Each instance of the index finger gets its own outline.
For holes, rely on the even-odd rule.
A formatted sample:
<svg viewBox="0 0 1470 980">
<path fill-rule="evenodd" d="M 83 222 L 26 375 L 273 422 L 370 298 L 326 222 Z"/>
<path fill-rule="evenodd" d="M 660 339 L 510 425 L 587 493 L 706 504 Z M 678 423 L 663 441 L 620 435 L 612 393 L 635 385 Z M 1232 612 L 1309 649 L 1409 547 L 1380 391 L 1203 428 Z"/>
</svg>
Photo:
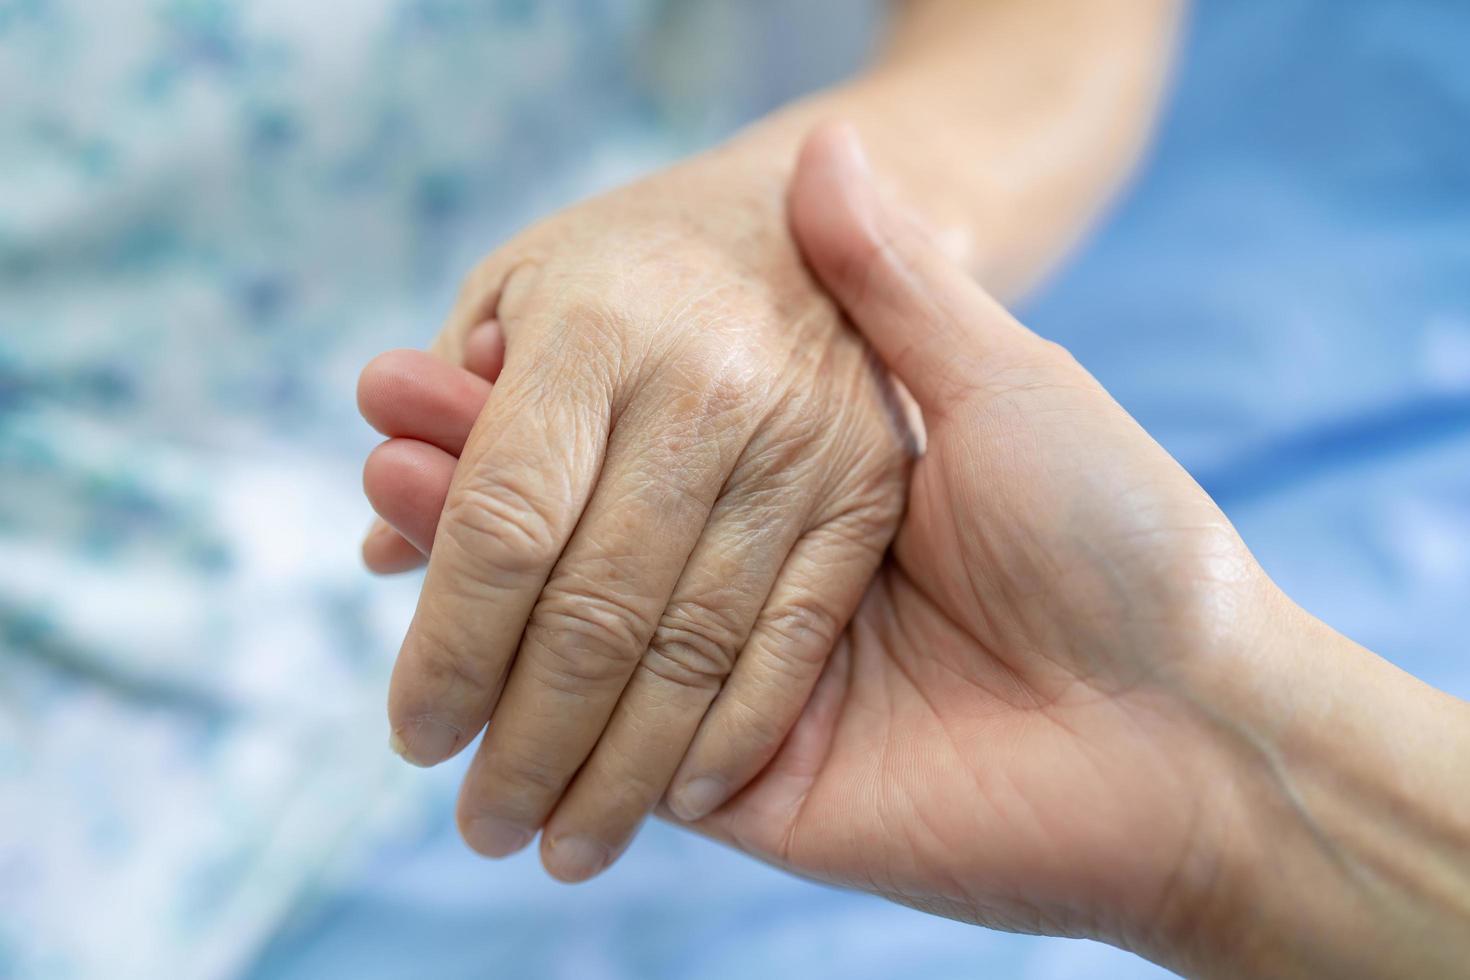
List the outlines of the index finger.
<svg viewBox="0 0 1470 980">
<path fill-rule="evenodd" d="M 588 501 L 605 453 L 611 421 L 608 380 L 593 366 L 599 362 L 576 351 L 577 343 L 531 343 L 534 360 L 512 346 L 502 377 L 476 422 L 455 473 L 434 541 L 419 603 L 393 671 L 388 704 L 393 748 L 415 765 L 434 765 L 453 755 L 472 740 L 490 716 L 532 608 Z M 574 324 L 558 329 L 563 337 L 577 335 Z"/>
</svg>

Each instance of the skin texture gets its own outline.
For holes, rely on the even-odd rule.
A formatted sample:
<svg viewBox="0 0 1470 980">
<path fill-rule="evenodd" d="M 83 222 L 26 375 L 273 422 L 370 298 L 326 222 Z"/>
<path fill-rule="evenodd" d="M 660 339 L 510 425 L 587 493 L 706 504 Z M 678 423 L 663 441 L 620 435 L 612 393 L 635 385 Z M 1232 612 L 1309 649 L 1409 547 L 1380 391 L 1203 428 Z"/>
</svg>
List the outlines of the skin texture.
<svg viewBox="0 0 1470 980">
<path fill-rule="evenodd" d="M 465 443 L 457 467 L 420 449 L 422 479 L 452 471 L 419 610 L 395 670 L 389 713 L 400 749 L 419 764 L 434 764 L 466 745 L 492 713 L 495 718 L 465 784 L 460 814 L 466 838 L 480 851 L 498 857 L 526 844 L 560 800 L 566 832 L 546 835 L 550 863 L 568 878 L 586 877 L 606 866 L 661 797 L 689 747 L 697 764 L 737 787 L 768 762 L 794 720 L 891 537 L 901 507 L 907 436 L 882 373 L 805 276 L 787 235 L 769 236 L 782 204 L 774 186 L 694 213 L 688 201 L 716 201 L 712 172 L 695 165 L 659 180 L 660 193 L 636 185 L 536 227 L 487 262 L 467 300 L 470 320 L 493 317 L 505 339 L 504 368 L 472 429 L 452 425 L 418 440 L 443 452 Z M 375 453 L 370 465 L 407 470 L 392 442 Z M 445 400 L 468 398 L 471 385 L 437 389 Z M 593 229 L 640 229 L 613 240 Z"/>
<path fill-rule="evenodd" d="M 554 875 L 576 881 L 608 865 L 666 789 L 687 814 L 716 807 L 760 771 L 786 737 L 896 527 L 913 436 L 901 418 L 901 398 L 815 286 L 787 230 L 783 201 L 797 144 L 814 117 L 841 111 L 861 121 L 922 220 L 945 233 L 950 249 L 999 288 L 1019 288 L 1073 241 L 1137 155 L 1160 86 L 1177 5 L 1169 0 L 1104 0 L 1080 9 L 1065 0 L 987 3 L 911 0 L 900 8 L 888 50 L 864 76 L 777 113 L 713 152 L 550 218 L 496 251 L 472 272 L 433 353 L 495 382 L 469 430 L 435 431 L 394 415 L 394 363 L 380 363 L 363 378 L 363 410 L 393 439 L 369 459 L 364 487 L 387 523 L 371 531 L 363 555 L 378 571 L 405 571 L 430 556 L 421 602 L 400 654 L 389 696 L 390 744 L 412 762 L 430 766 L 459 751 L 491 722 L 463 790 L 459 818 L 466 840 L 487 856 L 511 854 L 543 827 L 543 857 Z M 443 512 L 436 525 L 413 517 L 385 487 L 419 486 L 418 498 Z M 454 403 L 473 394 L 461 379 L 438 394 Z M 1038 153 L 1075 164 L 1037 167 Z M 493 320 L 495 338 L 473 328 Z M 396 365 L 423 374 L 425 362 Z"/>
<path fill-rule="evenodd" d="M 1426 687 L 1302 613 L 1270 583 L 1213 503 L 1066 352 L 1029 332 L 979 289 L 910 220 L 879 197 L 852 129 L 825 128 L 808 143 L 791 187 L 790 222 L 815 274 L 918 403 L 927 437 L 894 546 L 837 643 L 816 690 L 778 756 L 736 796 L 708 814 L 683 811 L 694 829 L 805 876 L 867 890 L 922 909 L 999 928 L 1105 939 L 1192 974 L 1222 976 L 1449 976 L 1470 960 L 1470 804 L 1462 764 L 1470 755 L 1470 712 L 1465 704 Z"/>
<path fill-rule="evenodd" d="M 913 389 L 924 415 L 928 448 L 912 474 L 907 513 L 894 548 L 834 651 L 821 686 L 777 760 L 732 802 L 698 826 L 773 863 L 945 914 L 1005 928 L 1070 935 L 1112 933 L 1168 903 L 1171 875 L 1193 849 L 1202 822 L 1229 824 L 1235 817 L 1197 813 L 1201 787 L 1223 778 L 1206 721 L 1159 692 L 1178 659 L 1218 636 L 1231 594 L 1252 602 L 1264 580 L 1223 516 L 1189 478 L 1066 353 L 1027 331 L 986 298 L 962 339 L 915 336 L 923 325 L 884 305 L 884 293 L 911 285 L 872 279 L 856 243 L 876 240 L 875 219 L 833 196 L 833 163 L 818 160 L 797 175 L 791 219 L 819 275 L 838 298 L 858 296 L 885 324 L 888 347 L 870 332 L 879 354 Z M 1140 828 L 1148 831 L 1152 861 L 1138 863 L 1132 883 L 1114 883 L 1112 856 L 1136 841 Z M 963 273 L 946 266 L 951 292 L 973 288 Z M 678 813 L 693 820 L 706 814 L 676 803 Z M 558 808 L 546 830 L 552 836 L 563 817 Z"/>
</svg>

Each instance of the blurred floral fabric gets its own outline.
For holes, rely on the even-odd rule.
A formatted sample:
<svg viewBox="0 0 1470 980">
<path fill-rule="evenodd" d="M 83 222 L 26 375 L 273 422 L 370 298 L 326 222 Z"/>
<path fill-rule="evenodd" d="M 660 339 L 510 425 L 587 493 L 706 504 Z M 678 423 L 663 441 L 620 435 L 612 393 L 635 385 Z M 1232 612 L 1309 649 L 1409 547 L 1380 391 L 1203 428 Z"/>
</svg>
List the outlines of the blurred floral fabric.
<svg viewBox="0 0 1470 980">
<path fill-rule="evenodd" d="M 772 92 L 699 90 L 684 35 L 752 23 L 774 5 L 670 4 L 645 0 L 354 0 L 343 2 L 184 0 L 0 0 L 0 680 L 0 976 L 218 976 L 238 970 L 310 881 L 391 823 L 417 783 L 384 747 L 384 675 L 412 602 L 413 583 L 371 584 L 353 553 L 368 516 L 356 475 L 370 438 L 352 408 L 354 374 L 376 351 L 426 342 L 469 264 L 534 214 L 647 167 L 727 127 Z"/>
</svg>

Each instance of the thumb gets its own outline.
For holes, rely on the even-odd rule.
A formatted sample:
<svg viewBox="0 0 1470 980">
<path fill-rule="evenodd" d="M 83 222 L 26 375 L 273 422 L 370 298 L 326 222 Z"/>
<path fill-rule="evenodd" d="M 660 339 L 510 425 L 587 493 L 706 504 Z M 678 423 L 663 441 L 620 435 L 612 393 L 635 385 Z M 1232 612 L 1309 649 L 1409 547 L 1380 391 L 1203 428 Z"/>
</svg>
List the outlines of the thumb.
<svg viewBox="0 0 1470 980">
<path fill-rule="evenodd" d="M 940 413 L 953 408 L 978 386 L 985 358 L 1006 348 L 1046 343 L 1017 322 L 920 230 L 916 223 L 881 199 L 854 128 L 843 123 L 818 126 L 803 145 L 789 192 L 788 208 L 793 234 L 813 272 L 884 361 L 926 412 Z"/>
</svg>

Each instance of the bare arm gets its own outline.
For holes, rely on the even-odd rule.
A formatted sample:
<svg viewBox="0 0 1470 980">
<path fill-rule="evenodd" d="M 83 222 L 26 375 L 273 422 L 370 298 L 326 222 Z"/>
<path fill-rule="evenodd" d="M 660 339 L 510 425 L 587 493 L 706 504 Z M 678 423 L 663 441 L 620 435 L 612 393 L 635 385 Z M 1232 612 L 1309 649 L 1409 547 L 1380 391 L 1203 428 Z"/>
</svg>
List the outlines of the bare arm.
<svg viewBox="0 0 1470 980">
<path fill-rule="evenodd" d="M 1216 692 L 1215 716 L 1239 763 L 1238 789 L 1251 799 L 1251 819 L 1219 849 L 1216 874 L 1207 888 L 1197 890 L 1193 920 L 1182 923 L 1181 953 L 1172 963 L 1200 976 L 1373 977 L 1460 975 L 1470 958 L 1470 705 L 1412 677 L 1288 603 L 1272 617 L 1250 616 L 1254 630 L 1241 632 L 1241 662 L 1215 664 L 1199 678 Z"/>
<path fill-rule="evenodd" d="M 1009 299 L 1031 286 L 1081 235 L 1130 172 L 1147 139 L 1167 74 L 1183 5 L 1179 0 L 1106 0 L 1082 5 L 1068 0 L 908 0 L 897 7 L 886 44 L 874 65 L 850 81 L 790 106 L 741 133 L 723 151 L 774 167 L 783 187 L 800 140 L 819 120 L 841 118 L 857 125 L 878 171 L 898 181 L 897 196 L 918 209 L 954 256 L 976 273 L 991 291 Z"/>
</svg>

